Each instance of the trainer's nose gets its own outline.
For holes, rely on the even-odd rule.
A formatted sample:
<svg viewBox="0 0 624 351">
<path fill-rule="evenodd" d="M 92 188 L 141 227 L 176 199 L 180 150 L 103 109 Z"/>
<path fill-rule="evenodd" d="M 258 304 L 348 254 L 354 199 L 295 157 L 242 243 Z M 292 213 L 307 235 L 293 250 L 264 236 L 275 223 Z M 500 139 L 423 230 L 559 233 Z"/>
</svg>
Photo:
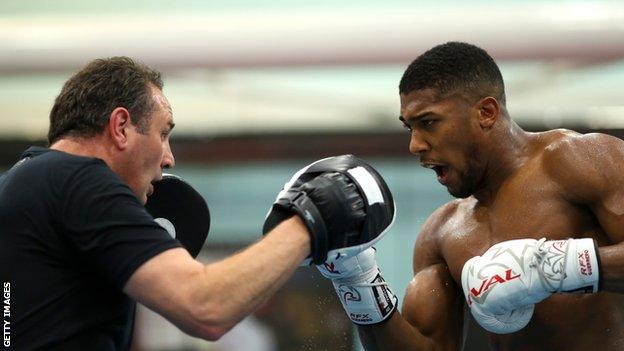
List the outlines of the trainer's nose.
<svg viewBox="0 0 624 351">
<path fill-rule="evenodd" d="M 163 148 L 164 148 L 163 152 L 163 156 L 161 166 L 164 169 L 173 168 L 175 165 L 175 159 L 171 150 L 171 148 L 169 143 L 168 141 L 164 143 Z"/>
</svg>

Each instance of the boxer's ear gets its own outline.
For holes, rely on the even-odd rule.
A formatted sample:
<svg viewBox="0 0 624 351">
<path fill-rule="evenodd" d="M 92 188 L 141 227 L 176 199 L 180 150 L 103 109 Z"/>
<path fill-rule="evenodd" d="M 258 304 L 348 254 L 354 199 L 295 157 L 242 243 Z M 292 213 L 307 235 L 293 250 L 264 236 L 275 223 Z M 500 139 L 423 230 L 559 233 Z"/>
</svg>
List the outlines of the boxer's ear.
<svg viewBox="0 0 624 351">
<path fill-rule="evenodd" d="M 485 129 L 490 129 L 499 118 L 501 111 L 500 105 L 496 98 L 489 96 L 483 98 L 477 102 L 476 109 L 477 107 L 479 122 L 480 126 Z"/>
<path fill-rule="evenodd" d="M 148 199 L 145 206 L 148 212 L 154 217 L 156 222 L 168 231 L 174 237 L 180 241 L 193 257 L 197 257 L 207 238 L 210 226 L 210 214 L 206 201 L 196 190 L 180 177 L 169 174 L 163 174 L 162 180 L 154 183 L 154 192 Z"/>
</svg>

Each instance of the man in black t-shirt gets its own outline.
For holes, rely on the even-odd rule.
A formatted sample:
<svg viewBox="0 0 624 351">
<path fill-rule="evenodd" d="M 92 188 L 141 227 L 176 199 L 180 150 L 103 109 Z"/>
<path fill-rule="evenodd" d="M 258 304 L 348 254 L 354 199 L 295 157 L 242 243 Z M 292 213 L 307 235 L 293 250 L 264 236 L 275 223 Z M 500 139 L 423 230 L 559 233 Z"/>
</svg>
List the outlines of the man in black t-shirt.
<svg viewBox="0 0 624 351">
<path fill-rule="evenodd" d="M 143 263 L 157 254 L 181 245 L 152 219 L 132 191 L 101 159 L 79 156 L 51 149 L 31 147 L 22 156 L 22 160 L 2 177 L 0 194 L 0 219 L 5 230 L 0 248 L 0 256 L 10 269 L 2 270 L 3 278 L 11 282 L 13 299 L 11 323 L 15 326 L 11 337 L 15 342 L 15 349 L 28 349 L 51 345 L 69 338 L 75 343 L 76 336 L 82 337 L 91 350 L 94 340 L 119 346 L 128 345 L 133 316 L 133 303 L 121 290 L 132 273 Z M 65 349 L 69 346 L 61 344 L 58 349 Z"/>
<path fill-rule="evenodd" d="M 312 256 L 318 264 L 338 244 L 347 242 L 357 248 L 377 235 L 353 235 L 354 228 L 363 228 L 363 218 L 372 218 L 371 223 L 386 223 L 376 218 L 378 211 L 364 214 L 362 208 L 367 189 L 351 184 L 344 174 L 326 173 L 336 167 L 331 165 L 319 175 L 302 180 L 293 178 L 292 187 L 281 192 L 264 238 L 245 250 L 224 260 L 206 266 L 197 261 L 148 214 L 143 206 L 154 189 L 152 183 L 161 179 L 163 169 L 174 166 L 174 158 L 169 145 L 169 137 L 174 125 L 171 107 L 162 91 L 163 84 L 159 73 L 126 57 L 94 60 L 66 82 L 50 113 L 49 148 L 30 147 L 12 168 L 0 176 L 0 279 L 10 285 L 10 316 L 4 318 L 10 337 L 2 346 L 12 350 L 128 350 L 131 341 L 135 300 L 159 313 L 189 334 L 209 340 L 216 340 L 252 311 L 283 284 L 301 262 Z M 380 182 L 369 175 L 368 185 Z M 379 195 L 388 189 L 382 188 L 372 192 Z M 379 201 L 392 198 L 386 193 Z M 302 218 L 292 213 L 306 213 Z"/>
</svg>

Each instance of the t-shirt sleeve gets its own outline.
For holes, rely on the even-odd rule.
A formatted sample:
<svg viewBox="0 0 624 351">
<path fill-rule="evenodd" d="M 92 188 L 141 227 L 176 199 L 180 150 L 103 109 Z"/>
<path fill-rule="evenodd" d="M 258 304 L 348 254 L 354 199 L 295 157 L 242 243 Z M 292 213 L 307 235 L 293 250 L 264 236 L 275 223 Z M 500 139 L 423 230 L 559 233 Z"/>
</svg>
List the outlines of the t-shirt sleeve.
<svg viewBox="0 0 624 351">
<path fill-rule="evenodd" d="M 73 246 L 82 260 L 105 279 L 122 289 L 135 270 L 152 257 L 171 248 L 181 247 L 181 244 L 156 223 L 128 186 L 111 170 L 102 162 L 94 162 L 73 172 L 64 186 L 64 199 L 62 211 L 62 219 L 59 224 L 69 244 Z"/>
</svg>

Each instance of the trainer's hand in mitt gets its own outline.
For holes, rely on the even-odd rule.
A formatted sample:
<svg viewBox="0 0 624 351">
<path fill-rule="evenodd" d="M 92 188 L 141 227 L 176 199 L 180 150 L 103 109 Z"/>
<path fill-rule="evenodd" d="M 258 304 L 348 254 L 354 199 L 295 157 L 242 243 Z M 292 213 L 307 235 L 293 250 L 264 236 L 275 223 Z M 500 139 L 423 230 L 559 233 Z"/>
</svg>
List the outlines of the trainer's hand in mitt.
<svg viewBox="0 0 624 351">
<path fill-rule="evenodd" d="M 383 179 L 373 167 L 352 155 L 342 155 L 319 160 L 298 171 L 279 193 L 275 202 L 267 215 L 263 228 L 264 235 L 281 222 L 295 214 L 302 218 L 311 236 L 312 245 L 311 256 L 302 264 L 322 264 L 328 257 L 353 256 L 370 247 L 379 240 L 392 223 L 395 215 L 395 207 L 391 192 Z"/>
<path fill-rule="evenodd" d="M 170 174 L 163 174 L 162 180 L 153 183 L 154 193 L 149 197 L 145 206 L 147 210 L 154 218 L 156 222 L 164 228 L 188 250 L 192 257 L 197 257 L 207 238 L 210 226 L 210 214 L 206 201 L 195 189 L 180 177 Z"/>
</svg>

